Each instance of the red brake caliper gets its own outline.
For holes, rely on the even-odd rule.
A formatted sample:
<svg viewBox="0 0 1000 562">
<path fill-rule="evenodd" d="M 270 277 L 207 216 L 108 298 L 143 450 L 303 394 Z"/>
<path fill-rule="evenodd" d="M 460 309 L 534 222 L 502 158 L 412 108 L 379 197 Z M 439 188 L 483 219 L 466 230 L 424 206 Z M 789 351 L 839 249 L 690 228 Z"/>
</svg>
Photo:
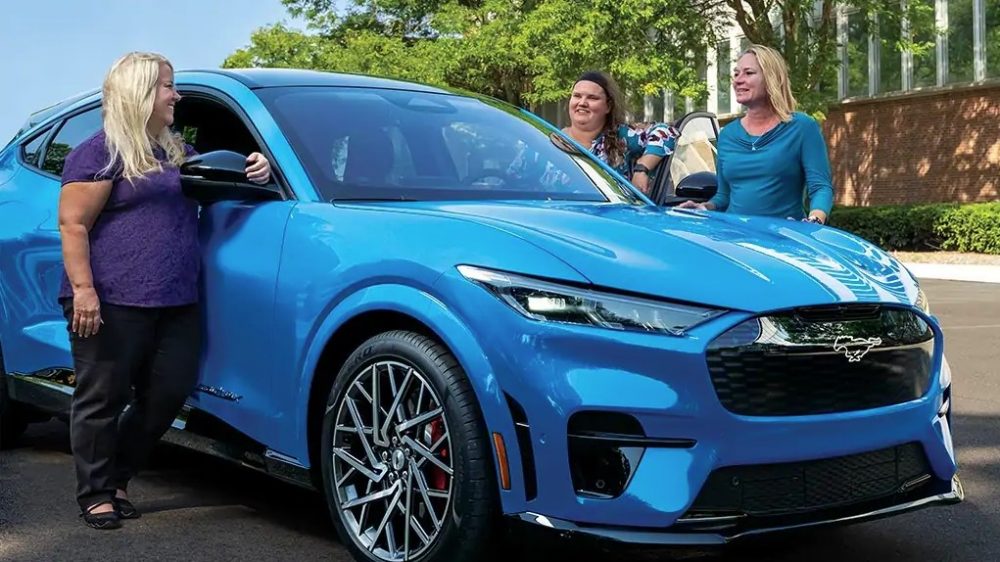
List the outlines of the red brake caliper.
<svg viewBox="0 0 1000 562">
<path fill-rule="evenodd" d="M 430 487 L 436 490 L 447 490 L 447 475 L 443 470 L 435 465 L 430 465 L 428 473 Z M 438 419 L 431 422 L 425 429 L 425 439 L 429 448 L 441 438 L 444 434 L 444 427 L 443 420 Z M 440 452 L 440 456 L 447 460 L 449 452 L 447 448 L 443 448 Z"/>
</svg>

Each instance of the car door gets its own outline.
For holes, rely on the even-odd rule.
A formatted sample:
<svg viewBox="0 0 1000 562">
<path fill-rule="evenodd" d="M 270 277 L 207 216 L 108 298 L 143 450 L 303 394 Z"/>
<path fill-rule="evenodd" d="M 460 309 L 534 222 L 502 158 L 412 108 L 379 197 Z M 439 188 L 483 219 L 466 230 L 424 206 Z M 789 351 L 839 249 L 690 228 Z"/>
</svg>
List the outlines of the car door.
<svg viewBox="0 0 1000 562">
<path fill-rule="evenodd" d="M 17 159 L 18 172 L 0 187 L 0 317 L 0 340 L 5 368 L 9 373 L 48 378 L 59 376 L 72 367 L 66 323 L 57 300 L 63 269 L 57 211 L 63 165 L 67 154 L 77 145 L 101 129 L 100 106 L 90 105 L 74 112 L 22 142 L 11 157 Z"/>
<path fill-rule="evenodd" d="M 221 201 L 201 206 L 199 221 L 199 232 L 202 255 L 201 288 L 204 335 L 199 383 L 188 404 L 201 412 L 207 413 L 255 440 L 266 443 L 272 442 L 276 404 L 272 397 L 272 381 L 276 368 L 273 350 L 273 321 L 276 281 L 285 227 L 295 202 L 289 197 L 281 201 Z M 253 151 L 262 151 L 272 163 L 274 181 L 281 182 L 280 167 L 267 149 L 266 143 L 241 105 L 214 89 L 187 86 L 180 89 L 183 99 L 177 104 L 175 126 L 200 153 L 217 150 L 232 150 L 245 155 Z"/>
<path fill-rule="evenodd" d="M 687 200 L 704 201 L 714 195 L 714 183 L 717 170 L 717 142 L 719 131 L 718 119 L 714 114 L 706 112 L 694 112 L 686 115 L 678 121 L 677 128 L 680 134 L 673 152 L 661 164 L 652 193 L 652 199 L 661 205 L 674 205 Z"/>
</svg>

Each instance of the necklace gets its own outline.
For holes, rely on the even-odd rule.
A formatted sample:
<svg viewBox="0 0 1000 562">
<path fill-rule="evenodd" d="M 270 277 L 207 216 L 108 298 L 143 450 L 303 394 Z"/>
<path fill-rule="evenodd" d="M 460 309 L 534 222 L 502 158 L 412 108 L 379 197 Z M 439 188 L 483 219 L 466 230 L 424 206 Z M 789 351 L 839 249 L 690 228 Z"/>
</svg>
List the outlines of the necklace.
<svg viewBox="0 0 1000 562">
<path fill-rule="evenodd" d="M 760 133 L 756 135 L 751 134 L 747 127 L 745 123 L 743 123 L 743 128 L 746 133 L 751 140 L 751 151 L 755 151 L 757 150 L 756 146 L 757 142 L 761 140 L 766 134 L 775 128 L 780 124 L 780 120 L 776 120 L 773 124 L 768 123 Z"/>
</svg>

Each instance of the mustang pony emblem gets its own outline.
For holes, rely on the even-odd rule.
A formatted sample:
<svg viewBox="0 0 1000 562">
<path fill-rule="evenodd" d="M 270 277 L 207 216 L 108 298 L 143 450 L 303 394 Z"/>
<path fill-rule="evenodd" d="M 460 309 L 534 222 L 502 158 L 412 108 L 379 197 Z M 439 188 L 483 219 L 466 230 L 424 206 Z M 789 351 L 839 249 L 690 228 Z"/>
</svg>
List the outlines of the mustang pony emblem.
<svg viewBox="0 0 1000 562">
<path fill-rule="evenodd" d="M 880 337 L 864 338 L 855 338 L 851 336 L 838 336 L 833 345 L 833 351 L 843 353 L 849 362 L 858 362 L 875 346 L 881 345 L 882 341 Z"/>
</svg>

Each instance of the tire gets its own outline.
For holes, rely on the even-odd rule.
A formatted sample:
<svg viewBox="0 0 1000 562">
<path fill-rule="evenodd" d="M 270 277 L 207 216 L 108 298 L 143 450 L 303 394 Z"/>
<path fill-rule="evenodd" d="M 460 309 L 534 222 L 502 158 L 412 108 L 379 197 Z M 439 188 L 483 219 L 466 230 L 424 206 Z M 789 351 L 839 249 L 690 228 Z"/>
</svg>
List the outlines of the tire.
<svg viewBox="0 0 1000 562">
<path fill-rule="evenodd" d="M 2 351 L 0 351 L 0 449 L 7 448 L 14 443 L 27 428 L 27 422 L 25 418 L 20 415 L 18 406 L 10 399 L 7 387 L 7 375 L 3 366 L 3 362 Z"/>
<path fill-rule="evenodd" d="M 468 562 L 489 560 L 499 503 L 495 472 L 486 429 L 476 399 L 464 371 L 446 348 L 421 334 L 394 330 L 373 337 L 356 349 L 341 368 L 329 395 L 323 420 L 322 445 L 322 482 L 331 516 L 343 544 L 358 561 L 412 560 L 422 562 Z M 375 421 L 373 402 L 378 402 L 393 421 L 386 423 L 386 414 L 379 410 L 378 429 L 364 433 Z M 359 434 L 356 419 L 364 429 Z"/>
</svg>

